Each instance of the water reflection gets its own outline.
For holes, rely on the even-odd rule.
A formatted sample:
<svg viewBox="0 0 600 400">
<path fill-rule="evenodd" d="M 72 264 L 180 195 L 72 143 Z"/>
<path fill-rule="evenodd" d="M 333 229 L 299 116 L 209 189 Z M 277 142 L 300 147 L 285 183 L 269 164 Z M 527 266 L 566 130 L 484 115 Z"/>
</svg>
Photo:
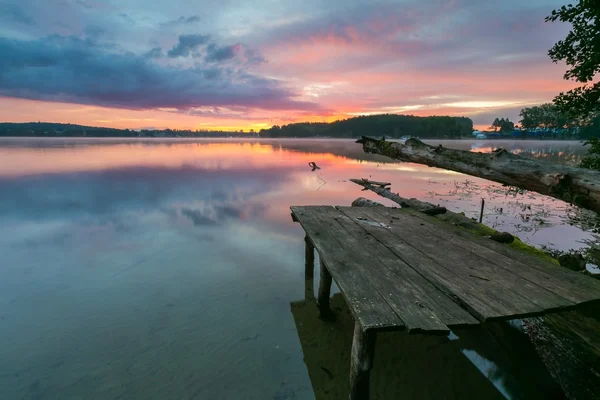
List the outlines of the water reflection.
<svg viewBox="0 0 600 400">
<path fill-rule="evenodd" d="M 469 177 L 469 193 L 449 193 L 468 178 L 459 174 L 411 164 L 385 163 L 383 158 L 364 154 L 356 143 L 340 140 L 222 141 L 54 140 L 2 139 L 0 143 L 0 243 L 0 392 L 7 398 L 46 398 L 51 399 L 110 398 L 314 399 L 311 367 L 303 362 L 303 335 L 289 310 L 289 303 L 303 297 L 304 242 L 302 229 L 290 220 L 290 204 L 349 204 L 359 195 L 382 201 L 346 180 L 361 177 L 393 182 L 391 187 L 407 197 L 424 198 L 476 217 L 480 197 L 489 196 L 490 211 L 512 201 L 548 210 L 547 226 L 521 234 L 530 242 L 571 248 L 594 236 L 574 226 L 565 225 L 566 204 L 543 197 L 501 194 L 502 187 Z M 493 398 L 495 389 L 459 351 L 440 350 L 446 361 L 425 357 L 450 369 L 445 378 L 451 396 L 468 393 L 466 388 L 480 387 Z M 513 227 L 514 214 L 491 212 L 484 221 Z M 409 393 L 420 394 L 409 385 L 412 372 L 396 383 Z M 450 371 L 455 364 L 458 371 L 468 370 L 468 381 Z M 441 344 L 415 345 L 424 351 L 430 345 L 434 356 Z M 318 176 L 307 163 L 315 162 L 322 168 Z M 409 356 L 420 360 L 418 351 Z"/>
<path fill-rule="evenodd" d="M 504 398 L 523 399 L 564 399 L 561 389 L 552 379 L 534 351 L 528 337 L 507 323 L 490 323 L 481 328 L 457 330 L 449 338 L 427 335 L 407 335 L 401 332 L 378 333 L 376 351 L 371 377 L 371 394 L 374 399 L 394 399 L 398 398 L 417 399 L 500 399 Z M 335 322 L 323 322 L 318 317 L 318 308 L 314 298 L 291 302 L 291 308 L 316 400 L 330 400 L 347 399 L 349 393 L 348 382 L 352 336 L 354 324 L 351 314 L 339 292 L 330 302 L 338 317 Z"/>
</svg>

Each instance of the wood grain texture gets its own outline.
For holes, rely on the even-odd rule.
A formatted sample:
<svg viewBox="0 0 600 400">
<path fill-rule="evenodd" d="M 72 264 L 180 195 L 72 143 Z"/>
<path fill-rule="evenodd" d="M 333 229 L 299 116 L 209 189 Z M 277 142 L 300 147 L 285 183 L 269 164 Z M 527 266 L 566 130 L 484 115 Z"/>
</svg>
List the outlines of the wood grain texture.
<svg viewBox="0 0 600 400">
<path fill-rule="evenodd" d="M 371 284 L 370 282 L 365 280 L 360 263 L 354 258 L 352 250 L 348 245 L 341 230 L 331 230 L 324 222 L 315 217 L 308 207 L 292 207 L 292 213 L 310 237 L 313 244 L 319 253 L 320 258 L 329 268 L 330 272 L 348 304 L 354 316 L 365 330 L 373 329 L 386 330 L 401 330 L 405 328 L 405 324 L 389 306 L 387 302 Z"/>
<path fill-rule="evenodd" d="M 538 315 L 570 308 L 600 299 L 600 285 L 594 280 L 538 259 L 530 260 L 529 255 L 473 234 L 461 228 L 453 227 L 421 213 L 381 207 L 349 207 L 312 206 L 308 207 L 292 207 L 293 214 L 302 225 L 348 302 L 350 308 L 364 330 L 406 329 L 410 332 L 446 333 L 449 326 L 471 325 L 491 319 L 511 319 Z"/>
<path fill-rule="evenodd" d="M 542 272 L 520 264 L 509 257 L 493 254 L 485 254 L 471 241 L 461 238 L 456 238 L 452 233 L 400 211 L 389 209 L 385 209 L 376 213 L 366 208 L 361 214 L 367 215 L 376 222 L 394 221 L 387 230 L 405 241 L 431 259 L 453 271 L 460 280 L 471 283 L 483 291 L 484 289 L 502 294 L 501 300 L 511 308 L 513 315 L 523 315 L 532 314 L 569 307 L 576 304 L 554 293 L 551 289 L 539 286 L 537 282 L 544 276 Z M 555 284 L 559 286 L 564 283 L 559 280 Z M 569 289 L 565 284 L 561 289 Z"/>
</svg>

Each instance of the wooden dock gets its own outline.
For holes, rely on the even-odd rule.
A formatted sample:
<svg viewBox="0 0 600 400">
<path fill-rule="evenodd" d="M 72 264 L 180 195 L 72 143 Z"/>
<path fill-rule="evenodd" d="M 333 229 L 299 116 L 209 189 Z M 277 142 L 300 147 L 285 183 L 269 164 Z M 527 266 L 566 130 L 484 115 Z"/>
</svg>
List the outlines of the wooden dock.
<svg viewBox="0 0 600 400">
<path fill-rule="evenodd" d="M 542 260 L 535 256 L 473 234 L 467 230 L 449 225 L 422 213 L 383 207 L 350 207 L 309 206 L 291 208 L 293 218 L 301 224 L 306 233 L 306 279 L 312 279 L 314 264 L 314 248 L 318 251 L 321 263 L 319 288 L 317 301 L 323 318 L 335 317 L 328 307 L 332 280 L 336 282 L 355 319 L 350 372 L 351 399 L 368 399 L 370 375 L 377 331 L 404 330 L 409 333 L 446 334 L 454 327 L 473 326 L 492 320 L 507 320 L 572 309 L 583 304 L 600 300 L 600 282 Z"/>
</svg>

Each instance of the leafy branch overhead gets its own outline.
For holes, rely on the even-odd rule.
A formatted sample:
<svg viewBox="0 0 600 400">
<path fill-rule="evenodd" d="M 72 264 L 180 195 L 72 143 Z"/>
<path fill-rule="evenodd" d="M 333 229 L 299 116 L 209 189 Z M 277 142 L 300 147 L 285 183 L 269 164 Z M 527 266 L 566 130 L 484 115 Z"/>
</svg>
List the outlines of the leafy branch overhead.
<svg viewBox="0 0 600 400">
<path fill-rule="evenodd" d="M 563 61 L 570 67 L 564 75 L 565 79 L 586 84 L 565 93 L 560 93 L 554 100 L 555 105 L 562 111 L 570 115 L 583 119 L 591 117 L 600 110 L 600 82 L 592 82 L 600 70 L 600 3 L 596 0 L 580 0 L 576 5 L 571 4 L 564 6 L 557 10 L 553 10 L 551 15 L 546 18 L 546 22 L 560 21 L 570 23 L 573 27 L 565 39 L 558 42 L 549 50 L 549 56 L 556 63 Z"/>
</svg>

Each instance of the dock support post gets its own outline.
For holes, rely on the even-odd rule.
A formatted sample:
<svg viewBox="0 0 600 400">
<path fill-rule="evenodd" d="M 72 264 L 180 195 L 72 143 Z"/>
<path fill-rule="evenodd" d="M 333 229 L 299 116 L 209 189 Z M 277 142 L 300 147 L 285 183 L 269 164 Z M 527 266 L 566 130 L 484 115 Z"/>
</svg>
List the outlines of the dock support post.
<svg viewBox="0 0 600 400">
<path fill-rule="evenodd" d="M 317 300 L 321 319 L 330 320 L 336 318 L 330 308 L 330 296 L 332 281 L 332 277 L 325 264 L 321 258 L 320 263 L 320 278 L 318 294 Z"/>
<path fill-rule="evenodd" d="M 315 249 L 310 239 L 307 234 L 305 237 L 305 300 L 311 300 L 315 298 L 314 293 L 314 277 L 315 255 L 314 256 Z"/>
<path fill-rule="evenodd" d="M 370 369 L 371 371 L 374 355 L 376 332 L 364 332 L 358 321 L 355 324 L 351 355 L 350 382 L 350 400 L 368 400 L 370 391 Z"/>
</svg>

